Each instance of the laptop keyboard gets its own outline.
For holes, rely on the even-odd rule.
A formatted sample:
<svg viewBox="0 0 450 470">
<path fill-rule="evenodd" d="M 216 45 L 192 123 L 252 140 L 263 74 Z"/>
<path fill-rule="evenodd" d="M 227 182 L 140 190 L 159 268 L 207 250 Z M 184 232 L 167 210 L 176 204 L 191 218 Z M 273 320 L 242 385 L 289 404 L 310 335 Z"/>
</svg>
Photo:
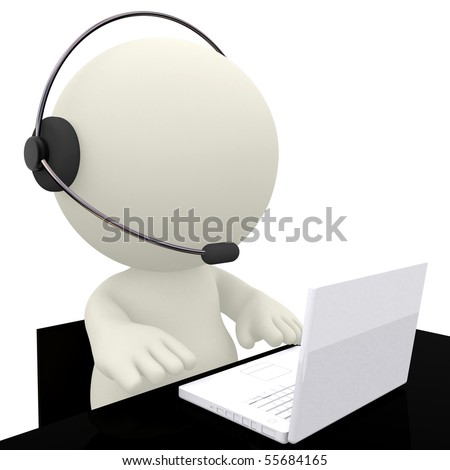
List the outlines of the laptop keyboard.
<svg viewBox="0 0 450 470">
<path fill-rule="evenodd" d="M 253 406 L 269 413 L 283 419 L 290 420 L 295 387 L 295 384 L 290 386 L 277 386 L 263 393 L 253 396 L 246 402 L 251 406 Z"/>
</svg>

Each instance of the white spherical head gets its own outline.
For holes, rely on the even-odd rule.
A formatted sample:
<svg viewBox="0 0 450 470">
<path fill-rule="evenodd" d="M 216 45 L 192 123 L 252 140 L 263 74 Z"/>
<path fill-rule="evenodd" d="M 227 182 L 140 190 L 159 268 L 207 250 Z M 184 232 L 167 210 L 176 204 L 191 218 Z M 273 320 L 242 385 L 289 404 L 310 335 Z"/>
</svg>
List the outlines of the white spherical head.
<svg viewBox="0 0 450 470">
<path fill-rule="evenodd" d="M 267 206 L 273 189 L 277 170 L 278 150 L 276 131 L 271 114 L 261 94 L 241 70 L 220 54 L 206 46 L 175 39 L 146 39 L 127 43 L 106 51 L 83 67 L 68 84 L 58 101 L 53 114 L 69 121 L 77 132 L 81 153 L 80 169 L 70 188 L 95 207 L 134 229 L 178 245 L 197 248 L 213 242 L 228 241 L 239 243 L 250 231 Z M 180 270 L 203 264 L 200 256 L 175 252 L 127 236 L 98 219 L 80 206 L 62 191 L 55 196 L 69 222 L 85 240 L 105 255 L 128 266 L 148 270 Z"/>
</svg>

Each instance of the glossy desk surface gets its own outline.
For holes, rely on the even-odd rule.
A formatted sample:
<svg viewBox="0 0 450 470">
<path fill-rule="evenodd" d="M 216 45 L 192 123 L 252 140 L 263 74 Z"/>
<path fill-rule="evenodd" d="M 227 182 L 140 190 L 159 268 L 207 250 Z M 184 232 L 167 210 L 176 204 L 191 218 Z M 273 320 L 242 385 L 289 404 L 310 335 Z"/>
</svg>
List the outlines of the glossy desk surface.
<svg viewBox="0 0 450 470">
<path fill-rule="evenodd" d="M 184 401 L 178 398 L 178 383 L 163 387 L 133 398 L 92 411 L 85 412 L 0 442 L 0 449 L 234 449 L 324 449 L 450 449 L 450 337 L 417 330 L 408 383 L 295 445 L 283 445 Z"/>
</svg>

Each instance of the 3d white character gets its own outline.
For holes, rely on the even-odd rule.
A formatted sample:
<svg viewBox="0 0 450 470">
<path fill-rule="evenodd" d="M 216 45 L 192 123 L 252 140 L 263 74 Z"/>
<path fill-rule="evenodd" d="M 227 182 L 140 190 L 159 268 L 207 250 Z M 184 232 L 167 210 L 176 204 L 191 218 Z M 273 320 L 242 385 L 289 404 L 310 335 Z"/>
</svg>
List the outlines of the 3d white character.
<svg viewBox="0 0 450 470">
<path fill-rule="evenodd" d="M 69 83 L 58 100 L 54 114 L 68 120 L 76 130 L 81 150 L 80 168 L 71 188 L 106 214 L 123 219 L 129 215 L 129 226 L 177 244 L 201 248 L 208 243 L 227 240 L 239 243 L 251 230 L 251 224 L 261 216 L 269 201 L 276 177 L 278 154 L 276 130 L 269 109 L 257 89 L 238 67 L 209 47 L 181 40 L 156 38 L 129 42 L 108 50 L 87 64 Z M 235 321 L 238 341 L 246 349 L 263 339 L 272 346 L 300 342 L 301 324 L 291 312 L 268 296 L 221 269 L 204 263 L 201 257 L 161 248 L 120 233 L 85 210 L 62 191 L 56 195 L 61 210 L 78 233 L 101 253 L 129 267 L 108 279 L 95 290 L 87 304 L 85 320 L 95 362 L 91 388 L 91 407 L 96 408 L 237 360 L 236 348 L 222 320 L 221 312 Z M 195 235 L 192 224 L 181 223 L 174 229 L 173 216 L 195 218 Z"/>
</svg>

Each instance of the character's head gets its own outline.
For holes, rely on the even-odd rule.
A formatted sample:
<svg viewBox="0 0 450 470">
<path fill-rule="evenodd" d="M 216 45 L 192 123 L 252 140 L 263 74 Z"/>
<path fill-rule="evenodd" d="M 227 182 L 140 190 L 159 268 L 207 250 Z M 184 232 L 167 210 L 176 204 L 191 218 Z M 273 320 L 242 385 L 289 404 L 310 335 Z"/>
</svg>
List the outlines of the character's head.
<svg viewBox="0 0 450 470">
<path fill-rule="evenodd" d="M 83 67 L 69 83 L 60 96 L 53 114 L 68 120 L 75 129 L 79 140 L 81 155 L 79 171 L 71 188 L 83 198 L 106 214 L 116 217 L 132 228 L 179 245 L 200 248 L 211 242 L 230 241 L 238 243 L 247 235 L 267 206 L 275 182 L 278 154 L 276 131 L 270 111 L 258 90 L 240 69 L 211 48 L 186 41 L 171 39 L 146 39 L 127 43 L 106 51 Z M 100 220 L 81 207 L 62 191 L 56 195 L 59 204 L 70 223 L 85 240 L 105 255 L 128 266 L 148 270 L 178 270 L 202 265 L 202 257 L 177 252 L 156 246 L 125 235 Z"/>
</svg>

